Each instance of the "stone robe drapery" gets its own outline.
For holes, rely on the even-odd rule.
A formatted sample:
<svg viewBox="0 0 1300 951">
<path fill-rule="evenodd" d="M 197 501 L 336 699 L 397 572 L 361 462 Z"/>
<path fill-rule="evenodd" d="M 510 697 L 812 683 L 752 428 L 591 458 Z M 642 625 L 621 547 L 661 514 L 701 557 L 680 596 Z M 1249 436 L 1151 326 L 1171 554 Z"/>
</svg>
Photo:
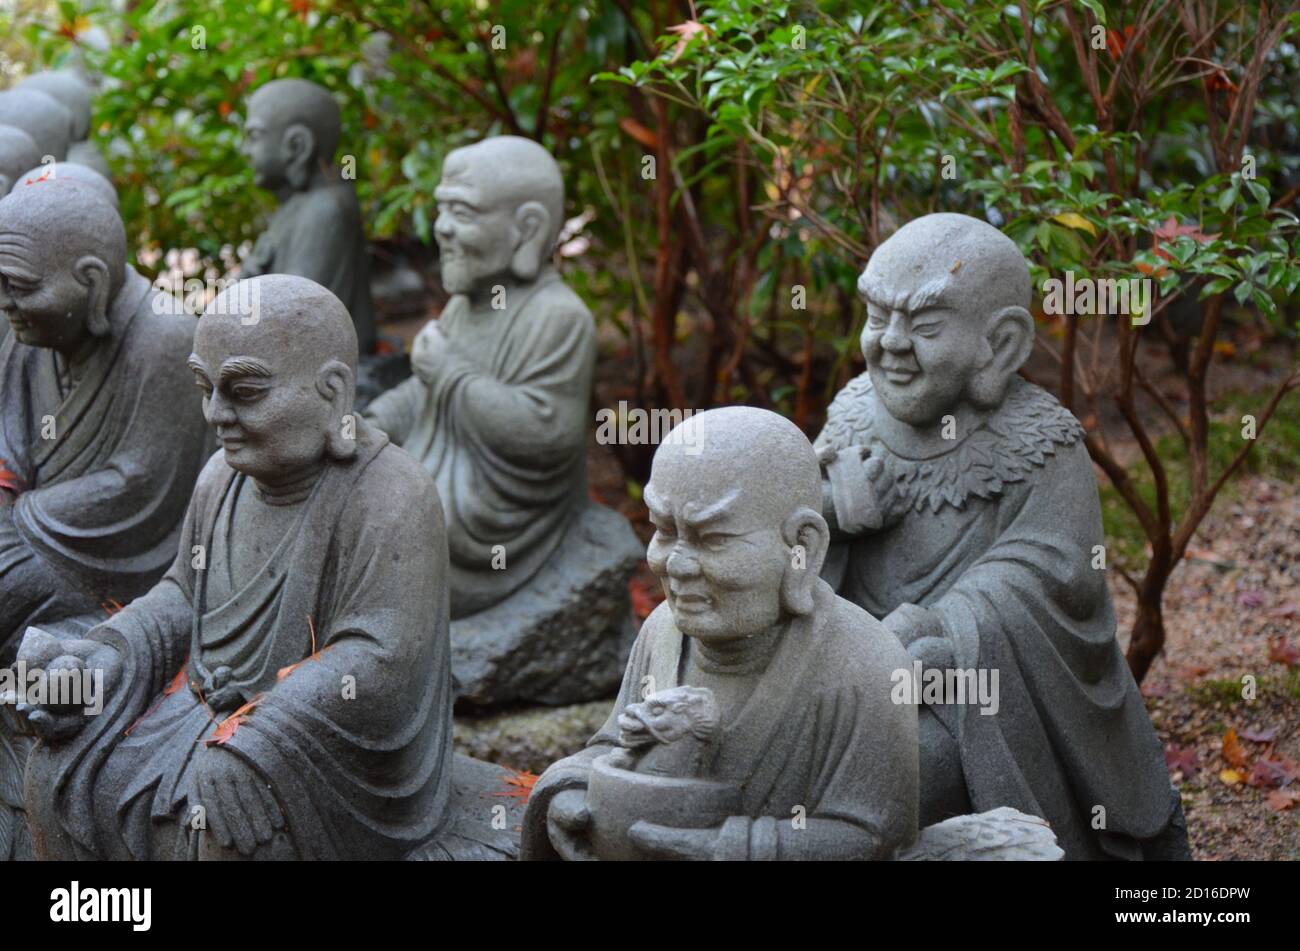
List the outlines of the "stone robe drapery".
<svg viewBox="0 0 1300 951">
<path fill-rule="evenodd" d="M 367 415 L 432 473 L 446 511 L 451 563 L 453 617 L 462 617 L 496 603 L 531 579 L 557 547 L 569 520 L 587 497 L 585 457 L 590 394 L 595 355 L 595 325 L 583 302 L 548 268 L 534 284 L 509 292 L 504 309 L 472 315 L 467 297 L 454 296 L 439 320 L 450 345 L 444 372 L 428 384 L 414 376 L 380 397 L 367 408 Z"/>
<path fill-rule="evenodd" d="M 53 351 L 21 345 L 9 329 L 0 337 L 0 462 L 12 472 L 21 490 L 12 506 L 0 505 L 0 662 L 11 662 L 25 627 L 98 610 L 111 599 L 124 604 L 157 583 L 175 556 L 184 515 L 196 478 L 212 448 L 199 394 L 187 365 L 196 322 L 192 316 L 156 313 L 150 283 L 128 267 L 125 283 L 109 311 L 110 334 L 90 357 L 75 384 L 65 388 Z"/>
<path fill-rule="evenodd" d="M 1157 737 L 1115 637 L 1115 619 L 1104 571 L 1092 568 L 1095 547 L 1104 543 L 1096 482 L 1078 421 L 1045 391 L 1015 377 L 1004 403 L 983 426 L 941 457 L 914 461 L 895 454 L 875 435 L 871 421 L 879 406 L 865 373 L 838 394 L 816 446 L 868 446 L 889 465 L 907 507 L 902 519 L 880 531 L 833 547 L 825 574 L 845 597 L 882 619 L 904 602 L 918 604 L 938 613 L 955 654 L 954 667 L 999 670 L 999 711 L 983 716 L 976 704 L 932 708 L 960 744 L 963 773 L 974 813 L 1007 806 L 1048 819 L 1068 859 L 1134 854 L 1133 840 L 1149 840 L 1164 831 L 1176 806 Z M 1095 806 L 1105 807 L 1105 833 L 1092 829 Z"/>
<path fill-rule="evenodd" d="M 215 586 L 207 574 L 230 571 L 216 538 L 230 536 L 232 505 L 242 480 L 218 453 L 203 472 L 187 518 L 186 542 L 167 577 L 151 592 L 87 635 L 112 646 L 121 656 L 120 682 L 107 681 L 105 711 L 65 745 L 37 746 L 28 765 L 26 793 L 37 856 L 68 858 L 188 858 L 201 850 L 190 826 L 198 771 L 217 776 L 236 759 L 268 788 L 286 824 L 293 854 L 302 859 L 396 859 L 440 833 L 447 820 L 451 781 L 451 685 L 443 520 L 435 490 L 419 465 L 362 421 L 355 460 L 328 466 L 283 542 L 256 576 L 227 599 L 206 597 Z M 238 700 L 257 703 L 225 743 L 208 743 L 231 708 L 211 712 L 193 687 L 213 693 L 215 668 L 225 665 Z M 196 544 L 213 557 L 203 571 L 191 567 Z M 240 816 L 238 800 L 220 803 Z"/>
<path fill-rule="evenodd" d="M 348 309 L 357 333 L 359 352 L 363 357 L 372 351 L 375 340 L 375 322 L 370 286 L 369 260 L 360 207 L 351 181 L 328 182 L 290 195 L 273 214 L 266 229 L 258 238 L 251 253 L 241 263 L 241 279 L 276 273 L 306 277 L 328 288 Z"/>
<path fill-rule="evenodd" d="M 812 615 L 795 618 L 735 720 L 724 726 L 714 770 L 707 778 L 733 781 L 741 786 L 742 809 L 751 820 L 775 821 L 776 851 L 764 858 L 884 858 L 912 842 L 917 832 L 918 775 L 916 707 L 891 701 L 893 672 L 909 670 L 910 660 L 900 644 L 879 623 L 818 582 Z M 688 645 L 664 602 L 647 618 L 634 646 L 613 712 L 585 750 L 550 766 L 533 789 L 524 821 L 521 856 L 529 860 L 557 858 L 546 831 L 547 812 L 555 794 L 567 789 L 585 789 L 592 759 L 617 747 L 619 714 L 652 683 L 655 692 L 681 685 Z M 797 807 L 804 809 L 808 822 L 831 820 L 862 830 L 874 847 L 868 855 L 804 855 L 798 850 L 811 835 L 790 825 Z"/>
</svg>

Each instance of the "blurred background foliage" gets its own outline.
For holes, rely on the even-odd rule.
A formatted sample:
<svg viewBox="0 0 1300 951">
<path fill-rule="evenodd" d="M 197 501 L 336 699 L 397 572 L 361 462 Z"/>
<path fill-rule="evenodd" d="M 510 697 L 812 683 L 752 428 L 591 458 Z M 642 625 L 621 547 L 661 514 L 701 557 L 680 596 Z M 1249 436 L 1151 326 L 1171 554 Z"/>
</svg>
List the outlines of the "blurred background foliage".
<svg viewBox="0 0 1300 951">
<path fill-rule="evenodd" d="M 814 434 L 831 395 L 861 368 L 856 277 L 873 249 L 902 221 L 932 210 L 961 211 L 990 220 L 1021 244 L 1039 286 L 1047 276 L 1151 277 L 1162 293 L 1152 322 L 1141 329 L 1121 320 L 1041 318 L 1040 347 L 1026 374 L 1054 390 L 1085 423 L 1094 460 L 1109 479 L 1107 517 L 1126 574 L 1158 627 L 1163 585 L 1218 491 L 1246 460 L 1222 436 L 1228 414 L 1249 403 L 1265 423 L 1294 387 L 1300 244 L 1296 215 L 1300 181 L 1300 16 L 1296 3 L 1193 0 L 905 0 L 886 3 L 760 0 L 129 0 L 100 5 L 11 0 L 0 6 L 0 71 L 10 76 L 75 58 L 102 77 L 94 134 L 113 165 L 126 221 L 148 271 L 168 249 L 197 248 L 199 270 L 227 272 L 270 208 L 238 154 L 244 98 L 270 78 L 301 75 L 329 87 L 344 105 L 342 160 L 351 159 L 378 261 L 417 260 L 436 299 L 431 193 L 447 150 L 489 134 L 511 133 L 539 138 L 565 169 L 571 222 L 562 251 L 565 273 L 596 313 L 607 347 L 598 402 L 698 408 L 738 401 L 776 408 Z M 632 485 L 646 475 L 652 446 L 614 447 Z M 1233 398 L 1216 407 L 1215 373 L 1234 361 L 1259 371 L 1231 379 Z"/>
</svg>

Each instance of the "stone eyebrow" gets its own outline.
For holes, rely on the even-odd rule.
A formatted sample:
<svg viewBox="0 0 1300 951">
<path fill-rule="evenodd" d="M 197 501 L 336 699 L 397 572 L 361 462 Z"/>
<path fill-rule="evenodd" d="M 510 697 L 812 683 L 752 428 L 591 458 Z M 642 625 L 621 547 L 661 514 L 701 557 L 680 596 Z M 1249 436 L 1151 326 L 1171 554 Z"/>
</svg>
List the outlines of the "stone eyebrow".
<svg viewBox="0 0 1300 951">
<path fill-rule="evenodd" d="M 224 362 L 220 370 L 220 377 L 222 381 L 234 377 L 253 376 L 270 378 L 273 374 L 269 367 L 257 360 L 245 358 L 233 358 Z"/>
<path fill-rule="evenodd" d="M 740 493 L 740 488 L 738 487 L 726 496 L 711 505 L 701 508 L 689 506 L 687 511 L 683 513 L 683 520 L 688 526 L 697 529 L 731 514 L 732 505 Z"/>
<path fill-rule="evenodd" d="M 950 279 L 946 277 L 935 279 L 920 286 L 909 294 L 896 295 L 877 280 L 869 277 L 864 273 L 858 282 L 858 292 L 868 303 L 887 310 L 901 310 L 909 314 L 915 314 L 920 311 L 943 303 L 942 296 L 948 285 Z"/>
</svg>

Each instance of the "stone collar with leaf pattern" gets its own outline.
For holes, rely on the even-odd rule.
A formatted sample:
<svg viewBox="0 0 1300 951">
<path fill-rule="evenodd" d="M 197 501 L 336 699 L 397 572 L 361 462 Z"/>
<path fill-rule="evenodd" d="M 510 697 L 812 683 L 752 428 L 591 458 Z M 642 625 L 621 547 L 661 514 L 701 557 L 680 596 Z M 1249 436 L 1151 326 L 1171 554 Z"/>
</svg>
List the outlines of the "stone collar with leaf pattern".
<svg viewBox="0 0 1300 951">
<path fill-rule="evenodd" d="M 1042 467 L 1058 449 L 1071 447 L 1084 435 L 1080 422 L 1044 389 L 1014 376 L 1001 406 L 979 428 L 944 455 L 924 460 L 907 459 L 892 452 L 872 429 L 872 411 L 876 404 L 869 376 L 864 372 L 849 382 L 837 395 L 828 410 L 828 419 L 816 442 L 816 447 L 831 446 L 838 450 L 854 445 L 870 447 L 872 455 L 883 454 L 896 481 L 896 490 L 909 507 L 921 512 L 927 505 L 937 513 L 945 504 L 961 510 L 969 496 L 987 500 L 998 498 L 1007 484 L 1024 480 L 1034 469 Z"/>
</svg>

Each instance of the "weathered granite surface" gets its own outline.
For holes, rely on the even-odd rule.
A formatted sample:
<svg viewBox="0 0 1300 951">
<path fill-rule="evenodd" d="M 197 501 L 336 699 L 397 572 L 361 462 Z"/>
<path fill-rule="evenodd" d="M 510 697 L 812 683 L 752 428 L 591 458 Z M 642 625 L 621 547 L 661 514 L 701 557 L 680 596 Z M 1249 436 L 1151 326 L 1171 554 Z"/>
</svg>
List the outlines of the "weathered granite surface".
<svg viewBox="0 0 1300 951">
<path fill-rule="evenodd" d="M 917 838 L 918 777 L 916 708 L 891 697 L 895 673 L 909 666 L 905 649 L 877 620 L 838 596 L 818 577 L 829 543 L 817 456 L 802 431 L 776 414 L 744 406 L 699 413 L 673 431 L 658 448 L 644 497 L 656 530 L 646 553 L 650 568 L 664 583 L 667 600 L 648 617 L 638 636 L 612 713 L 584 750 L 550 766 L 535 785 L 525 814 L 520 856 L 526 859 L 888 859 Z"/>
<path fill-rule="evenodd" d="M 957 816 L 922 829 L 917 843 L 897 856 L 899 861 L 1059 861 L 1066 857 L 1048 823 L 1039 817 L 1027 815 L 1009 807 L 1001 807 L 979 814 Z"/>
<path fill-rule="evenodd" d="M 11 125 L 0 125 L 0 199 L 8 194 L 14 183 L 24 176 L 26 171 L 40 162 L 41 154 L 30 134 L 19 128 Z"/>
<path fill-rule="evenodd" d="M 73 119 L 67 108 L 47 93 L 31 88 L 16 87 L 0 92 L 0 124 L 18 127 L 29 134 L 35 142 L 40 154 L 38 162 L 51 155 L 55 161 L 65 161 L 70 143 Z"/>
<path fill-rule="evenodd" d="M 490 608 L 451 622 L 452 659 L 458 703 L 479 706 L 523 702 L 559 705 L 611 696 L 617 690 L 635 633 L 627 582 L 644 554 L 639 541 L 622 514 L 591 502 L 569 526 L 555 552 L 529 584 Z"/>
</svg>

